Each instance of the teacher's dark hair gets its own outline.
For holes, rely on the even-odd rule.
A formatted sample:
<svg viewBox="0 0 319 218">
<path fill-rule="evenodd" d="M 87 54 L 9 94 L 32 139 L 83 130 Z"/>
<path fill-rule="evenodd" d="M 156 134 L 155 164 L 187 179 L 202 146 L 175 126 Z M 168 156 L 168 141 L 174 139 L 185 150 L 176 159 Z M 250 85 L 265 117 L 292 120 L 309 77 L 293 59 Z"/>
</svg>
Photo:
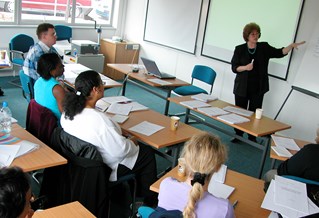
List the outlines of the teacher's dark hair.
<svg viewBox="0 0 319 218">
<path fill-rule="evenodd" d="M 246 24 L 243 30 L 243 37 L 246 42 L 248 41 L 248 38 L 251 33 L 255 30 L 259 33 L 259 39 L 261 35 L 261 30 L 258 24 L 254 23 L 248 23 L 250 24 Z"/>
<path fill-rule="evenodd" d="M 97 72 L 92 70 L 88 70 L 83 72 L 79 74 L 75 81 L 75 91 L 66 94 L 63 105 L 64 106 L 65 118 L 68 119 L 73 120 L 74 116 L 82 112 L 85 107 L 87 99 L 91 98 L 90 97 L 91 92 L 93 89 L 93 87 L 97 87 L 101 85 L 101 80 L 100 76 Z"/>
<path fill-rule="evenodd" d="M 0 218 L 8 218 L 19 217 L 24 210 L 26 203 L 26 195 L 30 187 L 30 179 L 28 174 L 24 173 L 21 168 L 17 167 L 4 167 L 0 169 Z"/>
<path fill-rule="evenodd" d="M 43 79 L 48 80 L 53 76 L 49 73 L 53 70 L 56 69 L 59 63 L 61 63 L 61 60 L 57 53 L 47 53 L 42 55 L 41 55 L 38 61 L 37 70 L 38 73 Z"/>
</svg>

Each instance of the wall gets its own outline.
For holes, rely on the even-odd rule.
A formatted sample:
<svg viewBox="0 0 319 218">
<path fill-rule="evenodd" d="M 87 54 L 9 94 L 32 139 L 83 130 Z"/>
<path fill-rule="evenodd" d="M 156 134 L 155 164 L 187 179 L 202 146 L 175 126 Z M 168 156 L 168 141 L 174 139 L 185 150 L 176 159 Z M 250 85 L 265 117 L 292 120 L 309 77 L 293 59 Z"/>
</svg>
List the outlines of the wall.
<svg viewBox="0 0 319 218">
<path fill-rule="evenodd" d="M 208 5 L 208 0 L 203 0 L 203 6 L 197 45 L 196 54 L 192 55 L 168 48 L 143 41 L 144 23 L 147 0 L 136 0 L 132 1 L 128 1 L 125 26 L 123 27 L 125 38 L 141 44 L 141 51 L 140 56 L 145 56 L 156 60 L 161 70 L 175 75 L 179 78 L 189 82 L 192 68 L 196 64 L 201 64 L 208 65 L 214 68 L 218 75 L 215 82 L 213 94 L 218 96 L 222 100 L 232 103 L 234 103 L 234 98 L 232 92 L 234 79 L 235 75 L 231 72 L 230 65 L 215 60 L 200 56 L 201 47 Z M 281 131 L 280 134 L 313 142 L 315 137 L 315 132 L 319 122 L 319 100 L 296 91 L 293 91 L 286 104 L 277 119 L 292 126 L 291 130 Z M 287 82 L 270 77 L 270 90 L 265 96 L 263 107 L 266 116 L 274 118 L 289 93 L 303 56 L 305 51 L 306 45 L 294 51 Z M 297 41 L 306 40 L 310 40 L 312 31 L 319 17 L 317 10 L 319 7 L 319 1 L 315 0 L 305 0 L 304 8 L 302 18 L 297 37 Z M 277 33 L 280 34 L 280 28 Z"/>
</svg>

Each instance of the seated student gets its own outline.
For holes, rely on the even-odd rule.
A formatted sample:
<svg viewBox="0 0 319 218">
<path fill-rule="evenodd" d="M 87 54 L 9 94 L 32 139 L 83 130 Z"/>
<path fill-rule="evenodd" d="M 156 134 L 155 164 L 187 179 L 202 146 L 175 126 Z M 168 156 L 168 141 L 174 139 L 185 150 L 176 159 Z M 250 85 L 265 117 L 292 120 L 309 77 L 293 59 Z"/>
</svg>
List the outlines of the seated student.
<svg viewBox="0 0 319 218">
<path fill-rule="evenodd" d="M 61 125 L 64 131 L 82 140 L 90 143 L 96 146 L 102 156 L 103 160 L 112 170 L 110 177 L 110 181 L 116 181 L 118 177 L 132 173 L 136 174 L 138 190 L 144 199 L 144 203 L 148 206 L 155 206 L 157 199 L 157 195 L 153 192 L 149 190 L 150 185 L 156 181 L 156 168 L 155 155 L 150 147 L 143 145 L 137 145 L 131 140 L 123 136 L 119 125 L 106 116 L 107 115 L 95 109 L 96 102 L 104 96 L 104 89 L 102 80 L 97 72 L 91 70 L 80 73 L 75 81 L 75 92 L 66 93 L 64 104 L 64 111 L 61 117 Z"/>
<path fill-rule="evenodd" d="M 60 58 L 57 54 L 53 53 L 48 53 L 42 55 L 39 60 L 38 63 L 37 71 L 41 77 L 35 82 L 34 87 L 34 97 L 36 102 L 41 105 L 51 110 L 57 118 L 59 121 L 63 110 L 63 106 L 62 104 L 65 94 L 65 90 L 55 78 L 62 76 L 64 71 L 64 66 Z"/>
<path fill-rule="evenodd" d="M 4 167 L 0 169 L 0 218 L 31 218 L 34 212 L 31 208 L 30 201 L 32 197 L 31 195 L 30 180 L 29 175 L 23 172 L 21 168 L 15 167 Z"/>
<path fill-rule="evenodd" d="M 198 218 L 221 217 L 234 217 L 234 213 L 232 205 L 227 200 L 215 197 L 207 191 L 209 182 L 214 172 L 218 171 L 222 163 L 226 160 L 227 152 L 225 146 L 221 144 L 220 140 L 216 137 L 207 133 L 203 133 L 198 135 L 194 135 L 184 146 L 181 156 L 185 158 L 186 169 L 186 173 L 188 177 L 185 182 L 180 182 L 170 177 L 163 180 L 160 185 L 159 200 L 158 206 L 167 210 L 176 210 L 183 211 L 183 217 L 190 218 L 196 217 Z"/>
</svg>

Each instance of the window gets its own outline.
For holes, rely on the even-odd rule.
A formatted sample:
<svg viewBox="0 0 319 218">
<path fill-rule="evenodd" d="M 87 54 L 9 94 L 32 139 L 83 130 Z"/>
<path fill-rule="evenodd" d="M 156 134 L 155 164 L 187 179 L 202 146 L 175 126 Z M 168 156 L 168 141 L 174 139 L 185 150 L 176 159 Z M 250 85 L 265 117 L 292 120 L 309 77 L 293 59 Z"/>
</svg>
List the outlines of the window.
<svg viewBox="0 0 319 218">
<path fill-rule="evenodd" d="M 111 26 L 112 22 L 114 3 L 117 0 L 0 0 L 0 22 L 8 23 L 27 24 L 34 23 L 34 21 L 40 21 L 57 22 L 61 23 L 63 22 L 75 25 L 92 25 L 92 21 L 96 21 L 97 25 L 107 26 Z M 14 19 L 16 15 L 18 21 Z"/>
</svg>

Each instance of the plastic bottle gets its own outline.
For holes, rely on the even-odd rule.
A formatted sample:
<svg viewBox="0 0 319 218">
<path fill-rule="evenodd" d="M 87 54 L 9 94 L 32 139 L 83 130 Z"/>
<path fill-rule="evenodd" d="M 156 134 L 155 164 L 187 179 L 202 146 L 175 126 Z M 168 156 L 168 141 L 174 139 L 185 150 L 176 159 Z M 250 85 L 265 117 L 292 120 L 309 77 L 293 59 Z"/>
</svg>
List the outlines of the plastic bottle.
<svg viewBox="0 0 319 218">
<path fill-rule="evenodd" d="M 1 132 L 7 133 L 6 134 L 11 132 L 12 119 L 11 121 L 12 115 L 10 108 L 9 110 L 8 104 L 7 102 L 3 102 L 2 108 L 0 110 L 0 120 Z"/>
</svg>

